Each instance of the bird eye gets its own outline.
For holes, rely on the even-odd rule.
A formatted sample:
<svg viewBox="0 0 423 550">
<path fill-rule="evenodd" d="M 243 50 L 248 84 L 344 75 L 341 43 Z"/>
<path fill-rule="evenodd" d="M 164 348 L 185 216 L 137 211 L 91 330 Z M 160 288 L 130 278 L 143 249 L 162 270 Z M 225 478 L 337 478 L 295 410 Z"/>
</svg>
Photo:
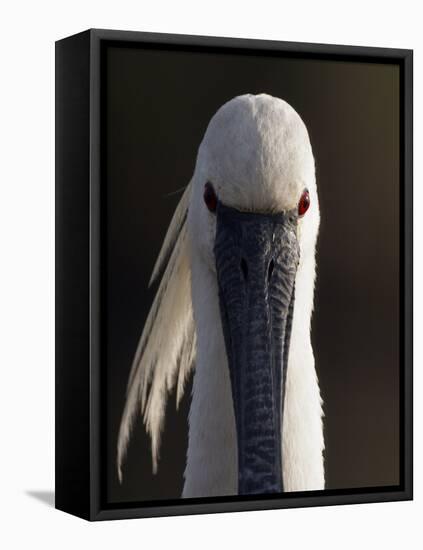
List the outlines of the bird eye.
<svg viewBox="0 0 423 550">
<path fill-rule="evenodd" d="M 210 212 L 214 213 L 216 211 L 217 205 L 217 197 L 214 189 L 212 183 L 208 182 L 205 184 L 203 197 L 206 205 Z"/>
<path fill-rule="evenodd" d="M 298 216 L 301 217 L 306 213 L 310 205 L 310 198 L 308 190 L 304 190 L 299 201 L 298 206 Z"/>
</svg>

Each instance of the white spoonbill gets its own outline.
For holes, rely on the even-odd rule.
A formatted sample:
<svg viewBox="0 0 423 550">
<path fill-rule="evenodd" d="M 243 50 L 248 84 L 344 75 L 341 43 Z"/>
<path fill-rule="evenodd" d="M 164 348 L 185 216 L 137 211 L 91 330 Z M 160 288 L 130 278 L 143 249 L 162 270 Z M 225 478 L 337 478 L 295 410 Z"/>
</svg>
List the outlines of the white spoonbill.
<svg viewBox="0 0 423 550">
<path fill-rule="evenodd" d="M 117 463 L 120 480 L 131 431 L 136 415 L 141 414 L 147 431 L 151 436 L 153 471 L 157 470 L 160 441 L 168 395 L 175 385 L 179 404 L 188 374 L 194 369 L 183 497 L 200 497 L 324 489 L 322 406 L 310 337 L 315 275 L 315 248 L 319 222 L 319 211 L 314 160 L 307 129 L 297 112 L 285 101 L 265 94 L 253 95 L 247 94 L 235 98 L 223 105 L 211 119 L 199 149 L 194 174 L 175 212 L 153 271 L 152 281 L 163 271 L 161 283 L 145 325 L 132 366 L 118 440 Z"/>
</svg>

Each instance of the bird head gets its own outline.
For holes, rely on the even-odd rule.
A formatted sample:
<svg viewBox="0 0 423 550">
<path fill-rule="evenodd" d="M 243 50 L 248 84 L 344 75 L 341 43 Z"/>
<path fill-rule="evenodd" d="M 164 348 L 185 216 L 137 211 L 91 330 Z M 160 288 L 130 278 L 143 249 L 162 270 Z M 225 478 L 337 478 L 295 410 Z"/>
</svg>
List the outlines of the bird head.
<svg viewBox="0 0 423 550">
<path fill-rule="evenodd" d="M 188 222 L 193 252 L 216 276 L 221 323 L 228 363 L 235 417 L 238 451 L 238 482 L 240 494 L 278 492 L 283 490 L 281 459 L 281 442 L 286 374 L 296 294 L 296 279 L 308 257 L 314 261 L 314 251 L 319 222 L 319 211 L 315 177 L 314 159 L 307 129 L 297 112 L 285 101 L 265 94 L 238 96 L 221 107 L 211 120 L 199 149 L 192 185 Z"/>
</svg>

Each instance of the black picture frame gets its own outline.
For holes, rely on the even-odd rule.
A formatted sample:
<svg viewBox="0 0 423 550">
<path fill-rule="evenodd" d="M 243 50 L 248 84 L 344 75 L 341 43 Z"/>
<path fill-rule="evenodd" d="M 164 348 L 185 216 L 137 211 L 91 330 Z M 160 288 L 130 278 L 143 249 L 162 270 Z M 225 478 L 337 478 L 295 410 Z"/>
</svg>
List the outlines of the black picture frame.
<svg viewBox="0 0 423 550">
<path fill-rule="evenodd" d="M 412 206 L 413 131 L 412 126 L 413 50 L 268 41 L 91 29 L 56 42 L 56 433 L 56 508 L 88 520 L 99 520 L 329 505 L 408 500 L 412 499 Z M 401 117 L 400 128 L 400 147 L 401 151 L 400 244 L 401 266 L 400 274 L 401 350 L 400 409 L 401 482 L 399 486 L 317 491 L 258 497 L 232 497 L 148 502 L 143 504 L 106 505 L 102 496 L 102 472 L 101 461 L 102 443 L 101 420 L 102 383 L 100 366 L 102 355 L 102 315 L 105 305 L 102 298 L 102 241 L 104 204 L 101 189 L 101 180 L 104 163 L 102 152 L 102 134 L 105 130 L 102 106 L 102 73 L 104 69 L 104 51 L 108 44 L 137 45 L 205 52 L 220 50 L 241 55 L 246 52 L 270 55 L 288 55 L 292 57 L 399 64 L 400 72 Z"/>
</svg>

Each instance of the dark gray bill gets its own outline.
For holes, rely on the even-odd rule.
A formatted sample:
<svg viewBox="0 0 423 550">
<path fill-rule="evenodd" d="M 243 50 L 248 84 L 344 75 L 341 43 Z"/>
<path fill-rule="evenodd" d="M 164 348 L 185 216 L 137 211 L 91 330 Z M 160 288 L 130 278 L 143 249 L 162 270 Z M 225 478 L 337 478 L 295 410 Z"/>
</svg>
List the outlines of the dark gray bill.
<svg viewBox="0 0 423 550">
<path fill-rule="evenodd" d="M 218 203 L 215 253 L 221 316 L 229 367 L 236 424 L 238 451 L 238 494 L 253 494 L 283 491 L 281 460 L 281 433 L 283 414 L 284 391 L 293 309 L 295 279 L 299 256 L 297 237 L 297 210 L 271 215 L 242 212 Z"/>
</svg>

